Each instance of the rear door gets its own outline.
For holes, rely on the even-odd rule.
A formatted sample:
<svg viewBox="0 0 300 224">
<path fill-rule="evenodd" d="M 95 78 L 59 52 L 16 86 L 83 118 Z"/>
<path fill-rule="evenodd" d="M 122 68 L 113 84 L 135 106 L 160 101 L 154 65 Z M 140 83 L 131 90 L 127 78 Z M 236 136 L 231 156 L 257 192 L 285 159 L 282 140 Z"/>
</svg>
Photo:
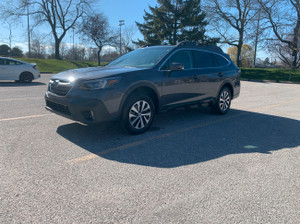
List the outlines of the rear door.
<svg viewBox="0 0 300 224">
<path fill-rule="evenodd" d="M 222 82 L 224 78 L 224 75 L 213 55 L 213 53 L 199 50 L 195 50 L 194 53 L 195 61 L 196 73 L 199 83 L 198 87 L 199 89 L 200 95 L 202 96 L 201 100 L 209 100 L 215 97 L 218 91 L 219 87 Z"/>
</svg>

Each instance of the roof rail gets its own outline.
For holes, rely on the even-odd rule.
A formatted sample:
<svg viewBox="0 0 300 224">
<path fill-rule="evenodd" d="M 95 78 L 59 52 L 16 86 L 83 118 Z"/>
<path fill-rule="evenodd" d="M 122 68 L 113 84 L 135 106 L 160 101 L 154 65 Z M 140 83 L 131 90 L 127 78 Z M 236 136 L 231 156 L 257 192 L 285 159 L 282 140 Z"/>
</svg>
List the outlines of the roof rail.
<svg viewBox="0 0 300 224">
<path fill-rule="evenodd" d="M 179 42 L 176 46 L 196 46 L 197 44 L 197 43 L 190 41 L 183 41 Z"/>
<path fill-rule="evenodd" d="M 190 41 L 181 41 L 183 42 L 179 42 L 176 46 L 176 47 L 185 46 L 197 47 L 198 48 L 209 50 L 221 53 L 224 53 L 222 49 L 220 47 L 212 45 L 200 44 Z"/>
</svg>

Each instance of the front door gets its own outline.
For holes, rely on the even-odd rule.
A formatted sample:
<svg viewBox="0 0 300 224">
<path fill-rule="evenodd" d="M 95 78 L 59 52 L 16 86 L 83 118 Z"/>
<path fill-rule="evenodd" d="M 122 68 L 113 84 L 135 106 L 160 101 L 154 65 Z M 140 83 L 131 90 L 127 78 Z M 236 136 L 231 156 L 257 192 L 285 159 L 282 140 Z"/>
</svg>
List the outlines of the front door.
<svg viewBox="0 0 300 224">
<path fill-rule="evenodd" d="M 161 68 L 161 72 L 163 77 L 162 84 L 162 93 L 161 104 L 166 107 L 194 102 L 199 100 L 202 96 L 199 96 L 198 79 L 194 66 L 193 53 L 191 50 L 181 50 L 173 54 L 165 63 Z M 178 69 L 172 69 L 173 65 L 177 65 Z"/>
<path fill-rule="evenodd" d="M 0 78 L 1 80 L 5 80 L 9 79 L 9 65 L 7 65 L 7 60 L 2 58 L 0 58 Z"/>
</svg>

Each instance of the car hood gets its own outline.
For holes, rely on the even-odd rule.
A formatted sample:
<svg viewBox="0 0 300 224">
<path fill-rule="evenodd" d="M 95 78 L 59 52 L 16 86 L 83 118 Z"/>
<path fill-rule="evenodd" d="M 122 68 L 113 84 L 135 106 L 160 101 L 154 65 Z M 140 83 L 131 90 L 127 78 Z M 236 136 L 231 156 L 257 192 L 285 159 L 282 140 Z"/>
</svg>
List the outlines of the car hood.
<svg viewBox="0 0 300 224">
<path fill-rule="evenodd" d="M 145 70 L 145 68 L 127 67 L 111 67 L 107 66 L 109 67 L 93 67 L 78 69 L 70 70 L 59 73 L 53 76 L 52 79 L 57 79 L 64 80 L 70 82 L 76 81 L 76 80 L 80 79 L 89 80 L 103 78 L 117 75 L 136 71 Z"/>
</svg>

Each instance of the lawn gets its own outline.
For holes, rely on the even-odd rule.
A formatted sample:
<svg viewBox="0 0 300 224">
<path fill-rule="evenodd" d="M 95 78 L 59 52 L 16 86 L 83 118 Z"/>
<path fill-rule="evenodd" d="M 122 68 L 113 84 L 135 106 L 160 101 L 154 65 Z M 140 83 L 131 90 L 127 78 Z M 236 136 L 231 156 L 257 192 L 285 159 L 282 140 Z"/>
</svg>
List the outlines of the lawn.
<svg viewBox="0 0 300 224">
<path fill-rule="evenodd" d="M 97 62 L 79 61 L 69 61 L 63 60 L 49 59 L 45 59 L 25 58 L 21 58 L 18 60 L 24 61 L 30 63 L 36 63 L 40 71 L 40 72 L 49 73 L 56 73 L 72 69 L 89 67 L 93 67 L 97 66 Z M 105 63 L 101 64 L 103 63 L 100 64 L 105 65 Z"/>
<path fill-rule="evenodd" d="M 242 79 L 251 80 L 265 80 L 278 82 L 287 81 L 296 82 L 300 82 L 300 69 L 293 70 L 289 69 L 270 69 L 266 68 L 262 69 L 258 68 L 242 68 L 242 73 L 241 77 Z"/>
</svg>

